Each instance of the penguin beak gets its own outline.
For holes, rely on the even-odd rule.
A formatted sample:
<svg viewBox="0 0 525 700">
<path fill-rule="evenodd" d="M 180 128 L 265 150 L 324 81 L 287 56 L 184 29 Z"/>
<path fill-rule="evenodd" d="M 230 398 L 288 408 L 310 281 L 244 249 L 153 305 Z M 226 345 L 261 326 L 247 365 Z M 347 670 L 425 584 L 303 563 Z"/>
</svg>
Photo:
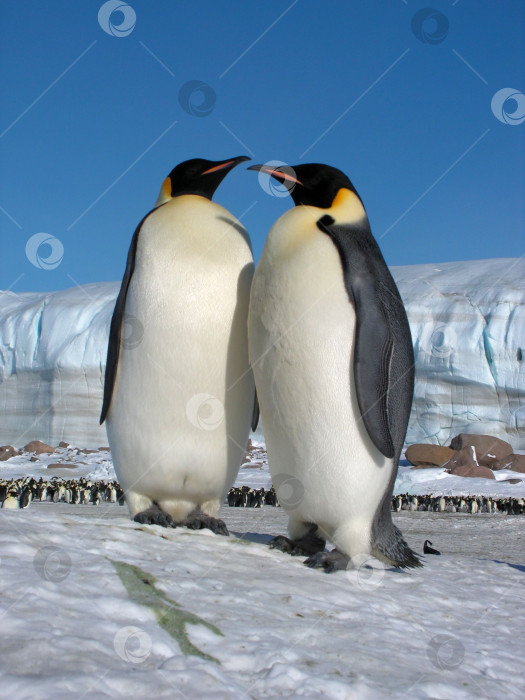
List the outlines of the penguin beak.
<svg viewBox="0 0 525 700">
<path fill-rule="evenodd" d="M 220 162 L 207 170 L 201 173 L 201 175 L 205 175 L 213 173 L 218 171 L 231 169 L 237 165 L 243 162 L 250 160 L 250 158 L 246 156 L 241 156 Z"/>
<path fill-rule="evenodd" d="M 291 182 L 295 184 L 304 185 L 296 176 L 291 173 L 286 172 L 281 166 L 278 168 L 262 164 L 250 166 L 246 169 L 263 172 L 269 175 L 282 182 L 287 181 Z M 292 170 L 291 168 L 288 169 Z"/>
</svg>

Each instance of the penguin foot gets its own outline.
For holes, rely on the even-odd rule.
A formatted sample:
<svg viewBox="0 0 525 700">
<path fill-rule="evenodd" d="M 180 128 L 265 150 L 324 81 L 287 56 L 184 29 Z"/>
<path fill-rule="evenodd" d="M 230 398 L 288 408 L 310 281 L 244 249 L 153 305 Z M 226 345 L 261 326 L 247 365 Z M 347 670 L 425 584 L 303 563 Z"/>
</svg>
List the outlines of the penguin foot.
<svg viewBox="0 0 525 700">
<path fill-rule="evenodd" d="M 319 552 L 309 557 L 304 563 L 304 564 L 310 568 L 322 568 L 327 573 L 331 573 L 340 570 L 347 570 L 350 561 L 349 557 L 335 549 L 329 552 Z"/>
<path fill-rule="evenodd" d="M 166 528 L 175 528 L 177 526 L 171 515 L 162 510 L 157 504 L 152 504 L 149 508 L 135 515 L 133 519 L 136 522 L 143 524 L 152 524 L 159 525 Z"/>
<path fill-rule="evenodd" d="M 282 535 L 275 537 L 270 541 L 269 545 L 271 549 L 277 549 L 282 552 L 290 554 L 292 556 L 309 556 L 324 551 L 326 541 L 310 533 L 297 540 L 292 540 Z"/>
<path fill-rule="evenodd" d="M 225 536 L 229 536 L 229 532 L 227 527 L 223 520 L 212 517 L 207 515 L 198 509 L 196 509 L 183 521 L 179 524 L 193 530 L 205 529 L 209 529 L 216 534 Z"/>
</svg>

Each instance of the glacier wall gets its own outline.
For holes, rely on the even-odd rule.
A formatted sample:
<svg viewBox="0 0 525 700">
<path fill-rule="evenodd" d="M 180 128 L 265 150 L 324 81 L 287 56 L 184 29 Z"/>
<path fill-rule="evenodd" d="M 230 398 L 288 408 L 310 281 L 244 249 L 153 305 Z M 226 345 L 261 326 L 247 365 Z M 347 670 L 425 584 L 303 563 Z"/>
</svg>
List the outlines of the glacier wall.
<svg viewBox="0 0 525 700">
<path fill-rule="evenodd" d="M 488 433 L 506 439 L 516 449 L 525 449 L 525 259 L 495 259 L 391 268 L 408 312 L 416 358 L 416 390 L 406 443 L 424 441 L 445 444 L 458 432 Z M 0 443 L 20 447 L 35 438 L 56 445 L 61 439 L 82 447 L 97 447 L 107 444 L 105 428 L 98 425 L 103 391 L 103 382 L 109 324 L 120 283 L 98 283 L 47 294 L 0 292 Z"/>
</svg>

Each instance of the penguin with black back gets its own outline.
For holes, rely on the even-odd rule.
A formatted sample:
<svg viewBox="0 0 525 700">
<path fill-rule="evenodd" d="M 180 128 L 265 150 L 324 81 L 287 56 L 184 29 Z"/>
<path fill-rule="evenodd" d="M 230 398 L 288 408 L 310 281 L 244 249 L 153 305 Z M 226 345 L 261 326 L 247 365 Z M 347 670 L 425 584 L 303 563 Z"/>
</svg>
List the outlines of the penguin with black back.
<svg viewBox="0 0 525 700">
<path fill-rule="evenodd" d="M 249 316 L 249 345 L 272 476 L 280 504 L 289 514 L 289 538 L 276 538 L 272 546 L 309 556 L 305 563 L 328 572 L 357 565 L 371 555 L 392 566 L 420 567 L 420 560 L 405 542 L 390 513 L 392 493 L 411 408 L 414 380 L 414 359 L 409 325 L 401 297 L 372 233 L 362 200 L 348 177 L 338 169 L 324 164 L 304 164 L 296 166 L 253 165 L 248 169 L 259 171 L 259 177 L 273 177 L 287 188 L 295 204 L 271 228 L 253 279 Z M 336 549 L 324 552 L 326 540 L 334 542 Z"/>
<path fill-rule="evenodd" d="M 243 156 L 217 161 L 196 158 L 178 164 L 164 181 L 156 205 L 138 224 L 131 242 L 124 275 L 111 322 L 107 358 L 101 423 L 105 422 L 117 478 L 123 490 L 132 518 L 139 522 L 171 527 L 181 524 L 193 529 L 208 528 L 219 534 L 228 535 L 227 525 L 216 517 L 221 504 L 238 473 L 248 438 L 251 420 L 256 424 L 257 412 L 253 376 L 249 365 L 246 328 L 250 287 L 254 268 L 250 240 L 246 230 L 232 214 L 211 199 L 226 174 L 249 158 Z"/>
</svg>

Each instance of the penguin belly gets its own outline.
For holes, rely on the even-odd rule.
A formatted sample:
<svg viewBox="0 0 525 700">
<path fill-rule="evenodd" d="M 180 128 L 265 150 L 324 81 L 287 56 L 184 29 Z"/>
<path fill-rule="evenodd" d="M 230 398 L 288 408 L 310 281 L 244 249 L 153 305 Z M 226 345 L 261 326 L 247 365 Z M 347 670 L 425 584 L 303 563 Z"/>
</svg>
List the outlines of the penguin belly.
<svg viewBox="0 0 525 700">
<path fill-rule="evenodd" d="M 318 526 L 317 535 L 329 539 L 347 556 L 370 552 L 372 523 L 390 480 L 394 462 L 384 457 L 373 444 L 362 422 L 353 379 L 353 358 L 356 315 L 345 288 L 339 254 L 330 239 L 315 228 L 315 218 L 304 205 L 302 233 L 288 229 L 285 214 L 270 233 L 253 281 L 249 320 L 250 357 L 255 377 L 272 479 L 277 488 L 281 482 L 286 493 L 278 494 L 279 502 L 288 512 L 290 538 L 297 539 L 307 533 L 312 522 Z"/>
<path fill-rule="evenodd" d="M 126 298 L 123 334 L 114 391 L 107 421 L 108 436 L 117 476 L 126 496 L 132 517 L 155 502 L 176 520 L 183 520 L 197 505 L 209 516 L 215 516 L 239 469 L 249 434 L 254 392 L 254 383 L 248 360 L 246 323 L 253 262 L 250 246 L 241 226 L 224 208 L 203 198 L 190 195 L 175 198 L 152 213 L 145 222 L 138 238 L 135 267 Z M 131 329 L 130 340 L 126 341 L 127 326 Z"/>
</svg>

